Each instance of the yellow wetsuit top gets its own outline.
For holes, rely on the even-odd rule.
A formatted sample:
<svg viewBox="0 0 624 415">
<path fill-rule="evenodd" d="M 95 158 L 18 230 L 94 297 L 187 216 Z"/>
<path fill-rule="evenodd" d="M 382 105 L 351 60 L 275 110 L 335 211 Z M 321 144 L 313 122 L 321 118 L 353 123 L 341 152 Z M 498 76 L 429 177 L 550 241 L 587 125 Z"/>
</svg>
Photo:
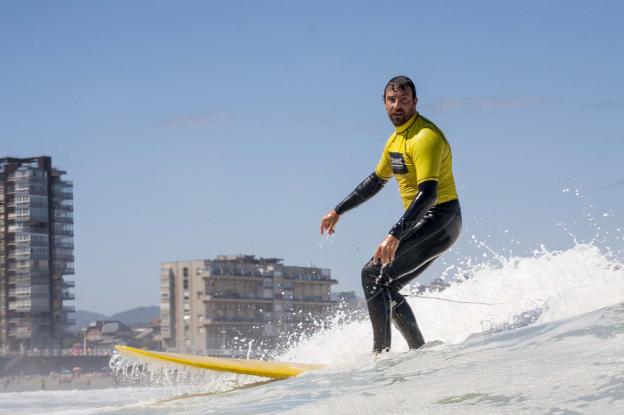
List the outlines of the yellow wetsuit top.
<svg viewBox="0 0 624 415">
<path fill-rule="evenodd" d="M 380 160 L 375 169 L 375 174 L 382 179 L 388 180 L 394 175 L 397 181 L 404 208 L 407 209 L 419 192 L 418 185 L 425 181 L 433 180 L 438 182 L 436 204 L 458 199 L 452 172 L 452 155 L 450 146 L 441 130 L 434 123 L 417 113 L 404 124 L 395 128 L 395 132 L 390 136 L 385 146 Z"/>
</svg>

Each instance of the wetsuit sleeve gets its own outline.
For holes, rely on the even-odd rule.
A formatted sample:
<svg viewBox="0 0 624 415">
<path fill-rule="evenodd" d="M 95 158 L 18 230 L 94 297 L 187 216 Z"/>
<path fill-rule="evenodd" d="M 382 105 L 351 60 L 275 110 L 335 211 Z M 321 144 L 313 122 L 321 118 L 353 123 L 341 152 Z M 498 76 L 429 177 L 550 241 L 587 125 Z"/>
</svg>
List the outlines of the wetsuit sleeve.
<svg viewBox="0 0 624 415">
<path fill-rule="evenodd" d="M 416 138 L 411 153 L 417 174 L 417 184 L 419 185 L 423 182 L 432 180 L 439 181 L 440 168 L 446 143 L 444 139 L 437 133 L 430 129 L 423 129 Z"/>
<path fill-rule="evenodd" d="M 340 215 L 347 211 L 356 207 L 372 197 L 380 191 L 383 186 L 387 183 L 387 180 L 381 179 L 374 171 L 360 183 L 347 197 L 333 209 Z"/>
<path fill-rule="evenodd" d="M 419 192 L 403 215 L 399 220 L 391 229 L 388 233 L 399 239 L 402 239 L 410 234 L 408 231 L 412 228 L 423 218 L 425 214 L 435 203 L 437 199 L 437 181 L 429 180 L 419 184 Z"/>
</svg>

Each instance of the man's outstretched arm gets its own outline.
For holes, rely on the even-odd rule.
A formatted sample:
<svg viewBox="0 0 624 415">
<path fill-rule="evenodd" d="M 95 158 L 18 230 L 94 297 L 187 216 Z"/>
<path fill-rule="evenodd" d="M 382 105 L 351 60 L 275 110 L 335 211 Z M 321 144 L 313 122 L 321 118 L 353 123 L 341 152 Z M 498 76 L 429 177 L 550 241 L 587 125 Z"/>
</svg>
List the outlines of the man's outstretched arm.
<svg viewBox="0 0 624 415">
<path fill-rule="evenodd" d="M 334 209 L 338 215 L 341 215 L 347 211 L 358 206 L 369 199 L 380 191 L 387 182 L 387 180 L 382 179 L 373 172 L 362 181 L 346 198 L 337 205 Z"/>
<path fill-rule="evenodd" d="M 342 201 L 332 210 L 325 215 L 322 219 L 321 226 L 321 235 L 325 230 L 330 234 L 334 233 L 334 228 L 340 217 L 345 212 L 358 206 L 379 192 L 387 182 L 387 180 L 381 178 L 374 172 L 368 176 Z"/>
</svg>

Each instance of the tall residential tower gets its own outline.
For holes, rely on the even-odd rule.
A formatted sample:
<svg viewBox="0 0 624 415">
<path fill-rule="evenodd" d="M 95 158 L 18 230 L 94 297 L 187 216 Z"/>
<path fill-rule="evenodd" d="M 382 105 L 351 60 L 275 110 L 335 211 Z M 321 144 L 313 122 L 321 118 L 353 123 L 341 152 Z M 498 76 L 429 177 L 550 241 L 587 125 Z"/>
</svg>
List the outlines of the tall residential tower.
<svg viewBox="0 0 624 415">
<path fill-rule="evenodd" d="M 74 295 L 68 291 L 75 284 L 63 278 L 74 273 L 73 236 L 73 183 L 62 178 L 65 172 L 52 167 L 52 158 L 43 156 L 32 158 L 0 158 L 0 351 L 12 351 L 39 348 L 61 348 L 67 326 L 71 323 L 67 314 L 74 311 L 73 307 L 64 306 L 64 300 L 74 300 Z"/>
</svg>

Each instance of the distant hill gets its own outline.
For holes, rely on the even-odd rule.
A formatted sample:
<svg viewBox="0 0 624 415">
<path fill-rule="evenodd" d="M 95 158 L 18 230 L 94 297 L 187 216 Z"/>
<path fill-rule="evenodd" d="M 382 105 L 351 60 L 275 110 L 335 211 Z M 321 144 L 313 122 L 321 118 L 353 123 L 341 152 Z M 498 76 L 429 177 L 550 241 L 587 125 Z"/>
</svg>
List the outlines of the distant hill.
<svg viewBox="0 0 624 415">
<path fill-rule="evenodd" d="M 141 324 L 146 323 L 146 324 L 159 317 L 160 313 L 160 308 L 156 306 L 149 306 L 147 307 L 140 307 L 129 310 L 112 315 L 110 319 L 114 320 L 118 320 L 128 325 Z"/>
<path fill-rule="evenodd" d="M 87 326 L 89 322 L 99 320 L 104 320 L 108 318 L 108 317 L 102 314 L 88 311 L 84 310 L 77 310 L 73 313 L 69 314 L 69 318 L 75 320 L 75 325 L 70 327 L 70 330 L 75 331 L 79 330 Z"/>
<path fill-rule="evenodd" d="M 147 324 L 154 319 L 159 317 L 160 310 L 158 306 L 149 306 L 147 307 L 139 307 L 129 310 L 117 313 L 110 316 L 85 310 L 77 310 L 73 313 L 69 315 L 69 318 L 75 320 L 75 325 L 69 328 L 73 331 L 77 331 L 86 327 L 90 322 L 98 320 L 118 320 L 128 325 Z"/>
</svg>

